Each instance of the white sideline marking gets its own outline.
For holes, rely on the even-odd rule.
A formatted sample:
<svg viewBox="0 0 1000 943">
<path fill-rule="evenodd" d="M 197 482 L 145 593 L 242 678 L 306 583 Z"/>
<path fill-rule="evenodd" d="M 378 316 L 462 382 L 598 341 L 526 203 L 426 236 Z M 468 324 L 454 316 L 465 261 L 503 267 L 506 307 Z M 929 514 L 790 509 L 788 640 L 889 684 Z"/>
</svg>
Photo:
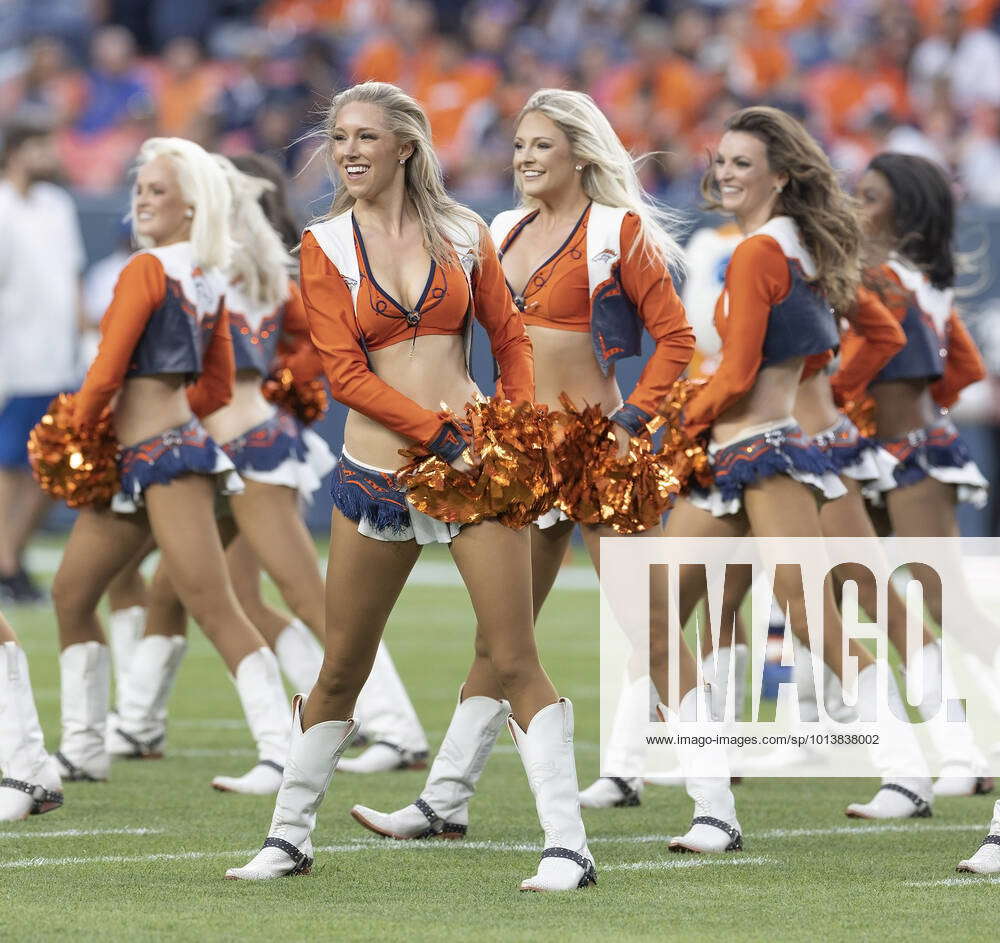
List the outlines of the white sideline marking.
<svg viewBox="0 0 1000 943">
<path fill-rule="evenodd" d="M 806 829 L 773 829 L 752 833 L 750 837 L 763 839 L 845 835 L 864 835 L 886 833 L 952 831 L 975 831 L 983 829 L 981 825 L 973 824 L 932 824 L 922 825 L 914 822 L 909 824 L 899 823 L 864 826 L 838 826 L 826 828 Z"/>
<path fill-rule="evenodd" d="M 48 838 L 57 837 L 83 837 L 103 835 L 136 835 L 140 836 L 165 833 L 165 829 L 145 828 L 109 828 L 107 829 L 72 829 L 49 831 L 24 832 L 18 831 L 6 831 L 0 832 L 0 839 Z"/>
<path fill-rule="evenodd" d="M 968 877 L 958 877 L 945 879 L 934 881 L 904 882 L 903 886 L 910 887 L 949 887 L 977 885 L 1000 884 L 1000 876 L 994 877 L 982 875 L 977 876 L 973 875 Z"/>
<path fill-rule="evenodd" d="M 683 869 L 716 866 L 764 865 L 777 863 L 775 859 L 762 856 L 755 857 L 713 858 L 686 858 L 678 860 L 657 860 L 606 865 L 600 866 L 599 871 L 663 870 Z"/>
</svg>

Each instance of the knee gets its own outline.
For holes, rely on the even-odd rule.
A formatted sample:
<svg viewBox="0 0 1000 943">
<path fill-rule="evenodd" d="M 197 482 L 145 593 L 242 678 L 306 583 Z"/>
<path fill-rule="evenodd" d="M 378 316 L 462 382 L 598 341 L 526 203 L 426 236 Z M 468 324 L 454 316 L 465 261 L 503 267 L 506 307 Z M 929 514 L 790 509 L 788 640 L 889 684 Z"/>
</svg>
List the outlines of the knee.
<svg viewBox="0 0 1000 943">
<path fill-rule="evenodd" d="M 69 577 L 61 567 L 53 580 L 51 592 L 54 607 L 60 623 L 94 613 L 100 600 L 100 596 L 96 595 L 87 581 Z"/>
</svg>

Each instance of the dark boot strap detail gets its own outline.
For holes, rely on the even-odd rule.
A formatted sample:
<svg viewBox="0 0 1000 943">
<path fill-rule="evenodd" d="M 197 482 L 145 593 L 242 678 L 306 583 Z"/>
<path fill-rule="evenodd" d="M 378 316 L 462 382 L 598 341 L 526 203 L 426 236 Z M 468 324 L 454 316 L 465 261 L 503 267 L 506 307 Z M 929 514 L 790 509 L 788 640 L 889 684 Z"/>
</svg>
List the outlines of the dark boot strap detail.
<svg viewBox="0 0 1000 943">
<path fill-rule="evenodd" d="M 161 734 L 148 741 L 143 741 L 131 735 L 120 728 L 116 728 L 116 734 L 123 739 L 133 747 L 133 756 L 137 758 L 145 757 L 155 752 L 165 739 L 165 735 Z"/>
<path fill-rule="evenodd" d="M 1000 846 L 1000 835 L 995 835 L 991 834 L 986 836 L 986 837 L 981 844 L 981 847 L 990 844 L 994 844 Z"/>
<path fill-rule="evenodd" d="M 62 778 L 71 781 L 98 782 L 98 780 L 73 764 L 61 751 L 57 751 L 54 755 L 55 759 L 64 767 L 66 774 Z"/>
<path fill-rule="evenodd" d="M 705 824 L 720 829 L 730 836 L 731 842 L 725 851 L 737 851 L 742 850 L 742 836 L 738 829 L 722 820 L 709 816 L 697 816 L 692 821 L 692 826 L 699 824 Z"/>
<path fill-rule="evenodd" d="M 626 779 L 619 777 L 609 777 L 622 793 L 623 798 L 617 805 L 623 807 L 631 807 L 640 806 L 641 800 L 638 791 L 631 787 Z"/>
<path fill-rule="evenodd" d="M 41 784 L 34 784 L 10 778 L 0 779 L 0 788 L 9 788 L 21 791 L 32 797 L 33 803 L 30 814 L 40 814 L 44 805 L 62 806 L 64 800 L 63 793 L 46 790 Z"/>
<path fill-rule="evenodd" d="M 932 810 L 930 804 L 916 793 L 901 785 L 894 783 L 888 783 L 882 785 L 879 789 L 898 792 L 910 800 L 916 808 L 913 817 L 932 817 Z"/>
<path fill-rule="evenodd" d="M 586 857 L 568 848 L 554 846 L 543 849 L 540 859 L 551 858 L 560 858 L 570 860 L 574 862 L 583 869 L 583 874 L 578 884 L 578 888 L 583 888 L 591 884 L 597 884 L 596 868 L 593 861 Z"/>
<path fill-rule="evenodd" d="M 280 838 L 272 837 L 268 837 L 263 844 L 262 849 L 270 847 L 275 847 L 287 854 L 296 866 L 288 874 L 295 874 L 309 872 L 314 860 L 291 843 Z"/>
<path fill-rule="evenodd" d="M 414 837 L 421 838 L 433 837 L 445 833 L 466 835 L 467 825 L 447 822 L 437 815 L 425 800 L 419 797 L 414 802 L 415 807 L 423 814 L 428 821 L 430 827 L 426 832 Z"/>
<path fill-rule="evenodd" d="M 265 766 L 273 769 L 283 776 L 284 771 L 284 767 L 276 762 L 269 760 L 260 760 L 257 765 Z"/>
</svg>

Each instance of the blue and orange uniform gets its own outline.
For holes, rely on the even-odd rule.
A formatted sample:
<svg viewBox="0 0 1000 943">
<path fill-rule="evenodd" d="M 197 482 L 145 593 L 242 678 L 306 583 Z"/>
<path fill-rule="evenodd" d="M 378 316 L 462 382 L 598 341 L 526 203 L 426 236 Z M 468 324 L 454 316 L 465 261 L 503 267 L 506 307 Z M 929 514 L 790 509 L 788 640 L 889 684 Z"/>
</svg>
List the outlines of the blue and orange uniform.
<svg viewBox="0 0 1000 943">
<path fill-rule="evenodd" d="M 715 306 L 715 325 L 722 342 L 721 361 L 702 389 L 695 393 L 684 409 L 685 428 L 692 436 L 710 429 L 717 420 L 751 391 L 762 369 L 799 358 L 824 357 L 839 344 L 839 331 L 833 311 L 813 282 L 815 266 L 799 235 L 798 228 L 790 217 L 778 216 L 747 237 L 735 249 L 726 271 L 724 289 Z M 709 450 L 715 480 L 711 490 L 692 488 L 691 502 L 719 517 L 740 511 L 743 488 L 763 478 L 783 473 L 810 486 L 828 500 L 846 493 L 830 460 L 790 416 L 742 430 L 739 435 L 726 442 L 712 441 Z"/>
<path fill-rule="evenodd" d="M 138 443 L 123 446 L 119 459 L 120 489 L 111 502 L 113 511 L 134 512 L 142 503 L 142 493 L 151 484 L 164 484 L 186 473 L 217 475 L 223 492 L 239 491 L 243 486 L 230 460 L 207 433 L 199 420 L 229 402 L 234 384 L 235 364 L 225 299 L 226 279 L 220 271 L 202 269 L 195 260 L 190 241 L 134 253 L 119 276 L 112 301 L 101 323 L 101 345 L 75 400 L 73 426 L 78 433 L 92 427 L 128 378 L 151 375 L 181 375 L 189 385 L 188 398 L 194 416 L 186 423 Z"/>
<path fill-rule="evenodd" d="M 287 286 L 287 298 L 276 305 L 249 299 L 236 284 L 228 286 L 226 298 L 236 371 L 257 373 L 262 381 L 270 375 L 280 353 L 283 365 L 292 371 L 294 382 L 310 381 L 322 373 L 322 366 L 311 342 L 302 296 L 297 284 L 290 279 Z M 286 410 L 275 408 L 270 417 L 221 445 L 244 479 L 293 488 L 309 501 L 336 462 L 325 441 Z"/>
<path fill-rule="evenodd" d="M 302 294 L 311 335 L 335 399 L 451 463 L 469 445 L 468 432 L 447 413 L 425 408 L 373 373 L 367 354 L 404 342 L 416 345 L 421 335 L 468 335 L 473 316 L 484 326 L 499 368 L 505 396 L 513 402 L 532 401 L 534 393 L 532 350 L 523 323 L 510 298 L 496 252 L 489 237 L 476 235 L 478 243 L 473 254 L 459 251 L 446 263 L 431 262 L 423 292 L 412 310 L 407 310 L 379 286 L 368 265 L 363 238 L 350 212 L 309 229 L 303 236 L 300 258 Z M 420 543 L 449 541 L 459 528 L 433 519 L 408 505 L 391 469 L 378 469 L 345 452 L 334 474 L 332 493 L 336 507 L 346 516 L 359 523 L 359 532 L 383 540 L 417 539 Z M 340 259 L 340 269 L 330 255 Z"/>
<path fill-rule="evenodd" d="M 947 413 L 965 387 L 986 378 L 986 368 L 978 349 L 953 305 L 953 290 L 934 287 L 925 274 L 901 257 L 892 257 L 887 263 L 866 273 L 866 278 L 901 325 L 906 337 L 905 346 L 873 379 L 870 385 L 874 389 L 879 383 L 897 380 L 926 380 L 933 401 L 941 410 L 940 418 L 899 438 L 889 439 L 879 437 L 880 444 L 899 461 L 894 473 L 894 487 L 906 487 L 929 477 L 955 486 L 958 499 L 980 508 L 987 502 L 988 484 Z"/>
</svg>

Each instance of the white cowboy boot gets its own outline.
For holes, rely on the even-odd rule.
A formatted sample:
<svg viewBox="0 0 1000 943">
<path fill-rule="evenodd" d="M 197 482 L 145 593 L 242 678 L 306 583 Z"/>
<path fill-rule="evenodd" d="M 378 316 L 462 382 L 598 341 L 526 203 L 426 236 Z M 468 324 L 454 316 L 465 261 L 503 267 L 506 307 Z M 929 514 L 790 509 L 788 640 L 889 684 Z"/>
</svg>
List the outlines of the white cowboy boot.
<svg viewBox="0 0 1000 943">
<path fill-rule="evenodd" d="M 122 609 L 111 610 L 108 617 L 108 638 L 111 652 L 116 694 L 116 704 L 120 700 L 123 686 L 123 676 L 127 671 L 136 646 L 144 634 L 147 609 L 142 606 L 133 606 Z"/>
<path fill-rule="evenodd" d="M 112 726 L 108 733 L 108 750 L 112 755 L 132 758 L 157 759 L 162 757 L 166 734 L 166 705 L 187 647 L 187 639 L 183 636 L 150 635 L 141 639 L 133 651 L 128 669 L 121 674 L 118 702 L 118 716 L 111 721 Z"/>
<path fill-rule="evenodd" d="M 53 810 L 64 804 L 57 762 L 45 752 L 43 736 L 35 706 L 25 654 L 15 641 L 0 643 L 0 772 L 0 821 L 15 821 Z"/>
<path fill-rule="evenodd" d="M 329 786 L 341 755 L 353 738 L 355 731 L 354 720 L 321 722 L 303 732 L 301 724 L 302 695 L 296 695 L 292 704 L 291 742 L 271 824 L 261 851 L 244 867 L 226 870 L 226 879 L 262 880 L 309 873 L 313 863 L 312 833 L 315 827 L 317 812 Z"/>
<path fill-rule="evenodd" d="M 275 654 L 268 648 L 262 648 L 244 657 L 238 666 L 234 680 L 246 719 L 258 751 L 258 763 L 242 777 L 216 776 L 211 785 L 219 791 L 259 795 L 273 794 L 280 788 L 289 741 L 288 706 Z"/>
<path fill-rule="evenodd" d="M 324 648 L 310 630 L 300 620 L 296 619 L 279 633 L 274 646 L 274 650 L 282 673 L 296 691 L 311 692 L 316 682 L 324 657 Z"/>
<path fill-rule="evenodd" d="M 626 684 L 616 710 L 609 739 L 602 759 L 601 768 L 612 771 L 614 775 L 602 776 L 580 793 L 580 806 L 585 808 L 636 807 L 640 805 L 644 783 L 642 778 L 645 755 L 645 721 L 648 716 L 648 692 L 650 683 L 647 677 Z"/>
<path fill-rule="evenodd" d="M 710 705 L 713 719 L 717 721 L 736 722 L 741 717 L 746 694 L 749 659 L 749 647 L 744 644 L 738 644 L 728 647 L 720 647 L 715 654 L 709 653 L 703 660 L 703 676 L 710 689 Z"/>
<path fill-rule="evenodd" d="M 921 662 L 922 692 L 918 712 L 927 725 L 928 734 L 941 762 L 941 773 L 933 788 L 934 796 L 968 796 L 992 792 L 993 779 L 986 775 L 988 764 L 973 740 L 963 707 L 959 703 L 945 704 L 943 691 L 956 691 L 948 666 L 944 660 L 940 642 L 936 641 L 923 646 L 915 656 Z"/>
<path fill-rule="evenodd" d="M 869 746 L 869 754 L 874 764 L 883 774 L 881 787 L 869 803 L 851 803 L 844 812 L 849 817 L 871 819 L 931 817 L 933 797 L 931 778 L 915 734 L 909 725 L 893 726 L 891 717 L 877 726 L 878 742 Z M 881 704 L 877 686 L 877 665 L 873 664 L 858 673 L 856 711 L 861 722 L 871 722 L 890 713 L 905 718 L 905 711 L 894 677 L 888 673 L 887 701 Z"/>
<path fill-rule="evenodd" d="M 473 695 L 463 700 L 460 688 L 459 700 L 441 746 L 433 762 L 424 788 L 415 802 L 395 812 L 386 814 L 357 804 L 351 810 L 351 815 L 362 825 L 374 832 L 398 840 L 432 838 L 464 838 L 468 825 L 468 805 L 501 729 L 510 712 L 508 701 Z"/>
<path fill-rule="evenodd" d="M 677 743 L 677 749 L 685 776 L 686 791 L 695 804 L 691 826 L 685 834 L 672 839 L 668 847 L 671 852 L 713 853 L 742 850 L 742 835 L 735 808 L 735 799 L 731 790 L 728 761 L 723 746 L 710 744 L 700 748 L 690 743 Z M 707 704 L 700 715 L 698 710 L 699 690 L 696 686 L 682 698 L 676 715 L 662 704 L 657 707 L 662 720 L 670 723 L 676 736 L 697 737 L 704 733 L 714 736 L 714 732 L 699 726 L 692 726 L 693 722 L 707 720 Z"/>
<path fill-rule="evenodd" d="M 97 640 L 69 645 L 60 653 L 62 737 L 60 747 L 55 757 L 62 767 L 62 779 L 73 781 L 103 781 L 109 777 L 110 758 L 105 745 L 106 724 L 110 697 L 110 654 L 107 646 Z"/>
<path fill-rule="evenodd" d="M 579 792 L 573 744 L 574 721 L 572 704 L 567 698 L 562 698 L 536 712 L 524 732 L 512 717 L 508 717 L 508 725 L 520 755 L 535 801 L 538 817 L 544 833 L 544 847 L 536 874 L 520 883 L 521 891 L 563 891 L 584 888 L 596 883 L 597 877 L 593 857 L 589 851 L 580 809 Z"/>
<path fill-rule="evenodd" d="M 988 834 L 977 851 L 971 857 L 960 862 L 955 870 L 961 872 L 968 872 L 982 874 L 995 874 L 1000 873 L 1000 800 L 994 804 L 993 816 Z"/>
<path fill-rule="evenodd" d="M 338 768 L 343 772 L 370 773 L 410 769 L 417 770 L 426 768 L 429 745 L 422 725 L 383 640 L 379 645 L 371 672 L 359 695 L 355 709 L 356 718 L 364 736 L 371 745 L 358 757 L 342 759 Z"/>
</svg>

